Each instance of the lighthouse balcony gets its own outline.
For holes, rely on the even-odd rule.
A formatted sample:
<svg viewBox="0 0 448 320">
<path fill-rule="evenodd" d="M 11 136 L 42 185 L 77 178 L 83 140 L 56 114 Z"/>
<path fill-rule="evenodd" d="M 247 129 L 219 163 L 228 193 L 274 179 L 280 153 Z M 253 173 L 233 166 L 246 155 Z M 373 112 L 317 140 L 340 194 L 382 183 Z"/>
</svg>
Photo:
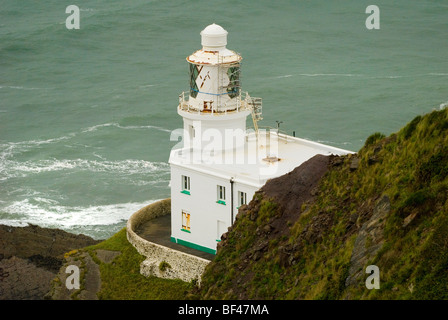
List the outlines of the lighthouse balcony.
<svg viewBox="0 0 448 320">
<path fill-rule="evenodd" d="M 207 101 L 199 100 L 191 98 L 189 92 L 182 92 L 179 96 L 179 100 L 178 109 L 185 112 L 197 114 L 212 114 L 219 115 L 231 113 L 236 113 L 244 111 L 251 111 L 253 107 L 252 99 L 247 92 L 241 93 L 236 97 L 230 100 L 226 101 L 222 103 L 219 98 L 211 101 Z"/>
</svg>

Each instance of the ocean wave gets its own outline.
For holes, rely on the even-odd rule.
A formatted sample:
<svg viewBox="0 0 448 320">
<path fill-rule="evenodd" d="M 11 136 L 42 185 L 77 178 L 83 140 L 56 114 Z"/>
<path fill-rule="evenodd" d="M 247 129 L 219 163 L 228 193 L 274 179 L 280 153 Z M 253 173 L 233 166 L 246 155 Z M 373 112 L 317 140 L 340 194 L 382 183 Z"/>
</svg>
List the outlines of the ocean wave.
<svg viewBox="0 0 448 320">
<path fill-rule="evenodd" d="M 38 146 L 46 144 L 49 144 L 65 140 L 71 139 L 75 134 L 72 133 L 67 135 L 56 138 L 52 138 L 41 140 L 32 140 L 16 142 L 11 142 L 5 143 L 0 145 L 0 147 L 4 147 L 6 148 L 11 147 L 11 148 L 23 146 L 26 147 L 34 146 Z"/>
<path fill-rule="evenodd" d="M 68 134 L 70 135 L 62 136 L 57 138 L 53 138 L 41 140 L 33 140 L 17 142 L 9 142 L 0 144 L 0 166 L 7 159 L 12 157 L 15 155 L 43 145 L 55 143 L 73 138 L 75 134 Z M 1 173 L 1 167 L 0 170 Z"/>
<path fill-rule="evenodd" d="M 372 78 L 374 79 L 396 79 L 405 77 L 406 76 L 396 75 L 390 75 L 386 76 L 378 76 Z"/>
<path fill-rule="evenodd" d="M 171 133 L 173 131 L 171 130 L 160 127 L 151 125 L 131 126 L 124 126 L 118 125 L 118 128 L 127 130 L 132 129 L 154 129 L 165 132 Z"/>
<path fill-rule="evenodd" d="M 93 132 L 94 131 L 99 130 L 97 129 L 106 127 L 115 126 L 115 127 L 119 124 L 115 123 L 106 123 L 104 124 L 100 124 L 96 125 L 83 129 L 81 129 L 81 133 Z"/>
<path fill-rule="evenodd" d="M 445 109 L 448 105 L 448 101 L 445 102 L 441 104 L 440 103 L 439 109 L 441 110 Z"/>
<path fill-rule="evenodd" d="M 148 85 L 141 85 L 137 88 L 142 89 L 144 89 L 156 86 L 154 84 L 150 84 Z"/>
<path fill-rule="evenodd" d="M 350 142 L 337 142 L 326 140 L 317 140 L 316 142 L 323 144 L 325 144 L 335 146 L 349 146 L 353 144 Z"/>
<path fill-rule="evenodd" d="M 281 79 L 279 78 L 284 78 L 293 77 L 291 76 L 293 75 L 290 74 L 286 75 L 277 76 L 274 78 Z"/>
<path fill-rule="evenodd" d="M 328 73 L 317 73 L 315 74 L 298 74 L 301 76 L 317 77 L 320 76 L 338 76 L 347 77 L 351 77 L 362 76 L 358 74 L 346 74 Z"/>
<path fill-rule="evenodd" d="M 118 123 L 107 123 L 103 124 L 100 124 L 89 127 L 81 130 L 82 133 L 91 132 L 95 131 L 101 128 L 108 127 L 115 127 L 121 129 L 127 130 L 134 129 L 155 129 L 160 131 L 167 132 L 171 133 L 172 130 L 166 129 L 161 127 L 150 125 L 127 126 L 123 126 Z"/>
<path fill-rule="evenodd" d="M 24 223 L 40 225 L 40 226 L 54 228 L 72 228 L 77 226 L 112 225 L 123 221 L 127 221 L 132 214 L 143 207 L 159 200 L 151 200 L 143 202 L 125 203 L 102 205 L 80 206 L 64 206 L 53 200 L 40 198 L 34 198 L 17 201 L 8 206 L 3 208 L 2 211 L 8 214 L 9 218 L 0 220 L 2 224 L 13 225 L 23 225 Z M 16 218 L 14 216 L 21 216 Z"/>
<path fill-rule="evenodd" d="M 83 134 L 95 131 L 102 128 L 110 127 L 114 127 L 125 130 L 132 130 L 153 129 L 158 130 L 164 132 L 170 133 L 173 131 L 162 127 L 150 125 L 139 125 L 123 126 L 118 123 L 105 123 L 96 125 L 86 128 L 80 130 L 80 132 L 73 132 L 63 136 L 55 138 L 44 139 L 40 140 L 33 140 L 14 142 L 8 142 L 0 144 L 0 161 L 11 157 L 16 154 L 28 151 L 33 148 L 42 146 L 43 145 L 57 143 L 63 141 L 69 140 L 75 137 L 79 134 Z"/>
<path fill-rule="evenodd" d="M 31 174 L 36 174 L 48 172 L 67 171 L 87 171 L 95 173 L 99 173 L 104 172 L 114 174 L 126 175 L 141 174 L 168 174 L 170 169 L 169 164 L 164 162 L 154 162 L 143 160 L 128 159 L 126 160 L 114 161 L 92 160 L 82 159 L 68 160 L 51 159 L 47 160 L 29 161 L 19 162 L 7 160 L 3 162 L 0 172 L 3 176 L 1 179 L 19 177 L 25 177 Z"/>
<path fill-rule="evenodd" d="M 1 86 L 0 84 L 0 89 L 6 88 L 7 89 L 25 90 L 51 90 L 56 88 L 46 88 L 32 87 L 14 86 Z"/>
</svg>

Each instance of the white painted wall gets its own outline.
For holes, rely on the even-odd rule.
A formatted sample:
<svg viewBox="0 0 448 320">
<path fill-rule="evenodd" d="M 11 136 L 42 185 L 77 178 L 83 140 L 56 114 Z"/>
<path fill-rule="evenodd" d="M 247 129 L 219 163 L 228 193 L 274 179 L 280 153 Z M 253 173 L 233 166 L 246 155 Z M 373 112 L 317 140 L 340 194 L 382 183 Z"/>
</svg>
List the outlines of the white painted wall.
<svg viewBox="0 0 448 320">
<path fill-rule="evenodd" d="M 227 74 L 229 67 L 224 65 L 219 66 L 217 65 L 199 65 L 198 67 L 201 71 L 196 81 L 199 91 L 196 98 L 189 96 L 189 102 L 190 106 L 198 110 L 204 110 L 204 101 L 209 109 L 213 108 L 220 111 L 230 110 L 236 108 L 239 102 L 239 96 L 232 98 L 227 94 L 227 89 L 226 89 L 230 82 L 229 78 Z"/>
<path fill-rule="evenodd" d="M 171 164 L 171 236 L 192 243 L 215 250 L 218 241 L 223 233 L 227 231 L 228 227 L 232 225 L 231 216 L 231 186 L 230 179 L 214 176 Z M 233 184 L 233 218 L 234 220 L 238 212 L 238 191 L 242 191 L 247 193 L 247 201 L 250 202 L 257 188 L 240 183 L 236 181 Z M 182 210 L 190 212 L 190 233 L 181 230 L 182 226 Z M 222 184 L 226 189 L 226 205 L 217 203 L 217 186 Z M 182 189 L 182 175 L 190 176 L 190 195 L 181 193 Z"/>
<path fill-rule="evenodd" d="M 238 212 L 239 200 L 238 195 L 238 191 L 245 192 L 247 195 L 247 205 L 252 200 L 255 193 L 259 188 L 253 187 L 255 186 L 250 186 L 237 181 L 235 181 L 234 184 L 234 206 L 233 223 Z"/>
<path fill-rule="evenodd" d="M 172 205 L 171 210 L 172 237 L 186 241 L 215 250 L 217 241 L 217 236 L 218 220 L 226 224 L 227 228 L 230 224 L 230 181 L 203 174 L 199 172 L 178 167 L 175 165 L 171 165 L 171 201 Z M 190 228 L 191 233 L 181 231 L 182 225 L 182 209 L 190 213 Z M 222 185 L 226 187 L 226 205 L 216 203 L 217 199 L 217 185 Z M 182 174 L 190 177 L 190 195 L 181 193 L 182 190 L 181 179 Z"/>
<path fill-rule="evenodd" d="M 183 139 L 185 148 L 205 149 L 203 148 L 218 150 L 240 148 L 244 146 L 246 135 L 246 119 L 250 112 L 248 111 L 243 111 L 232 114 L 224 115 L 204 115 L 191 113 L 187 112 L 179 111 L 179 113 L 183 118 L 185 136 Z"/>
</svg>

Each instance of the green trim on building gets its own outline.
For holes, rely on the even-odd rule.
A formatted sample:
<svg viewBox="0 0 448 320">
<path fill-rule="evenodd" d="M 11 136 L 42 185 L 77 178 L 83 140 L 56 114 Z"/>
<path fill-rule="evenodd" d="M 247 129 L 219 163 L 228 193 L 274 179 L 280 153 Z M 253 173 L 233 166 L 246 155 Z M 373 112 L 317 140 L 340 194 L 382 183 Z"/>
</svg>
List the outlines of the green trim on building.
<svg viewBox="0 0 448 320">
<path fill-rule="evenodd" d="M 186 190 L 182 190 L 181 193 L 185 194 L 190 195 L 190 191 Z"/>
<path fill-rule="evenodd" d="M 217 202 L 216 200 L 216 203 L 224 205 L 226 205 L 226 202 L 222 200 L 218 200 Z"/>
<path fill-rule="evenodd" d="M 207 253 L 216 254 L 216 250 L 212 249 L 199 245 L 186 241 L 181 239 L 177 239 L 171 236 L 170 239 L 172 242 L 180 244 L 190 248 L 205 252 Z"/>
<path fill-rule="evenodd" d="M 191 233 L 191 231 L 186 229 L 181 228 L 180 230 L 188 233 Z"/>
</svg>

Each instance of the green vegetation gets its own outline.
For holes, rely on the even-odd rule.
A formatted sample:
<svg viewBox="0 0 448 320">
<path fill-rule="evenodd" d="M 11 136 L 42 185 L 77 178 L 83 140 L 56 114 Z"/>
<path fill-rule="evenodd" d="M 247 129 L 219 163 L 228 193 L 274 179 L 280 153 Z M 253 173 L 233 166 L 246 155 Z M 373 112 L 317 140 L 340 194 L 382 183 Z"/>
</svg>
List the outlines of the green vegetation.
<svg viewBox="0 0 448 320">
<path fill-rule="evenodd" d="M 85 248 L 88 251 L 95 263 L 99 265 L 101 276 L 101 289 L 98 295 L 99 299 L 110 300 L 153 300 L 158 299 L 162 300 L 177 299 L 184 299 L 188 291 L 192 289 L 192 284 L 178 280 L 171 280 L 154 277 L 146 277 L 140 274 L 140 263 L 146 258 L 139 254 L 133 246 L 127 241 L 126 234 L 125 228 L 107 240 L 96 245 Z M 122 252 L 110 263 L 105 263 L 96 257 L 95 250 L 100 249 Z"/>
<path fill-rule="evenodd" d="M 363 148 L 356 154 L 338 158 L 321 181 L 315 200 L 300 207 L 299 218 L 292 226 L 285 223 L 285 232 L 280 232 L 278 237 L 267 236 L 270 222 L 282 216 L 282 204 L 257 193 L 250 205 L 243 209 L 219 250 L 215 259 L 207 268 L 202 280 L 201 290 L 197 294 L 197 298 L 214 299 L 231 298 L 274 299 L 448 299 L 448 108 L 417 117 L 397 133 L 386 137 L 380 133 L 375 133 L 367 139 Z M 376 265 L 380 268 L 381 289 L 368 291 L 365 286 L 365 267 L 370 264 Z M 355 253 L 363 258 L 353 259 Z"/>
<path fill-rule="evenodd" d="M 362 149 L 356 154 L 330 158 L 329 170 L 320 181 L 317 189 L 310 190 L 311 200 L 297 204 L 297 216 L 284 218 L 284 206 L 296 200 L 290 197 L 282 203 L 262 193 L 256 193 L 249 205 L 241 207 L 235 223 L 220 243 L 216 258 L 207 266 L 199 290 L 194 283 L 143 276 L 139 273 L 141 263 L 144 259 L 127 240 L 125 228 L 109 239 L 96 245 L 68 253 L 73 257 L 88 252 L 100 269 L 101 281 L 100 299 L 368 299 L 448 299 L 448 108 L 422 116 L 418 116 L 398 132 L 387 137 L 380 133 L 375 133 L 368 137 Z M 381 286 L 379 290 L 368 290 L 365 285 L 367 266 L 373 264 L 379 266 Z M 121 252 L 111 262 L 105 263 L 96 256 L 99 249 Z M 171 267 L 165 260 L 159 264 L 159 271 L 165 272 Z M 85 273 L 81 273 L 81 285 L 83 289 Z M 72 298 L 78 298 L 79 290 Z"/>
<path fill-rule="evenodd" d="M 162 261 L 159 265 L 159 270 L 163 272 L 166 271 L 166 270 L 171 268 L 171 266 L 168 262 L 164 261 Z"/>
</svg>

